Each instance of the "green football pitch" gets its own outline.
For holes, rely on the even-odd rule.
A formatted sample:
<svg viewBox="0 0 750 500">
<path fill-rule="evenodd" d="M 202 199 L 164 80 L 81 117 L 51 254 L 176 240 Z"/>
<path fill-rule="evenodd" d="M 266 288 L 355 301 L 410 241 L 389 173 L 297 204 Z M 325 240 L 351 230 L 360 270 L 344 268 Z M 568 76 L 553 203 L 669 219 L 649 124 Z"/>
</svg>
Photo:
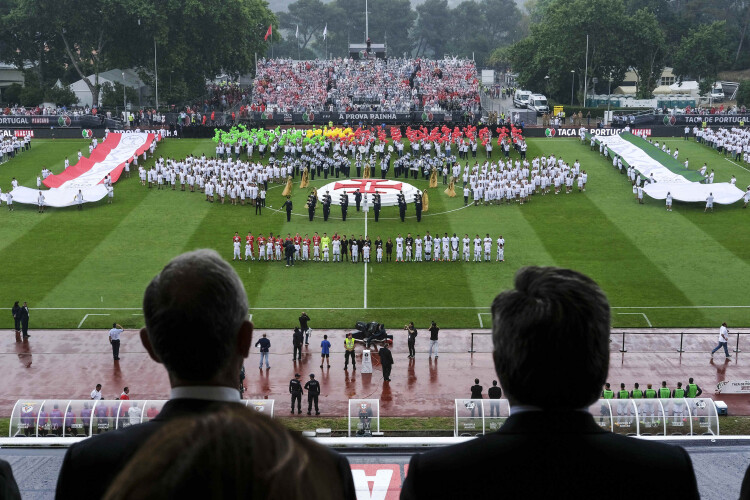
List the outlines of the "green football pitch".
<svg viewBox="0 0 750 500">
<path fill-rule="evenodd" d="M 102 328 L 115 321 L 129 328 L 142 326 L 141 297 L 147 283 L 172 257 L 191 249 L 211 247 L 231 261 L 233 233 L 319 233 L 394 237 L 399 233 L 438 233 L 505 236 L 505 263 L 370 263 L 300 263 L 291 269 L 278 262 L 231 262 L 245 283 L 254 321 L 259 328 L 292 328 L 301 310 L 308 310 L 314 328 L 351 328 L 359 320 L 378 321 L 397 329 L 410 320 L 422 325 L 433 319 L 442 327 L 487 328 L 491 322 L 489 307 L 495 294 L 512 286 L 513 274 L 524 265 L 551 265 L 574 268 L 595 278 L 605 290 L 613 307 L 613 327 L 671 327 L 734 325 L 750 325 L 750 301 L 747 296 L 750 267 L 750 212 L 739 204 L 717 207 L 715 213 L 703 214 L 703 204 L 675 204 L 674 212 L 666 213 L 663 201 L 647 199 L 644 205 L 636 204 L 629 182 L 595 152 L 571 138 L 529 139 L 529 157 L 552 153 L 571 162 L 578 158 L 589 175 L 587 192 L 533 197 L 528 205 L 463 207 L 463 197 L 448 198 L 442 184 L 429 191 L 429 210 L 418 224 L 411 205 L 403 224 L 394 206 L 383 209 L 379 223 L 350 208 L 348 221 L 342 223 L 338 206 L 333 206 L 331 220 L 323 222 L 320 208 L 314 222 L 309 222 L 303 205 L 309 190 L 294 189 L 295 216 L 287 223 L 285 214 L 269 208 L 257 217 L 253 208 L 208 203 L 201 193 L 148 190 L 134 176 L 116 183 L 114 204 L 87 204 L 82 212 L 74 208 L 50 209 L 39 215 L 35 206 L 16 205 L 15 212 L 0 211 L 0 303 L 7 311 L 0 316 L 0 328 L 13 327 L 9 309 L 14 300 L 29 301 L 32 328 Z M 35 140 L 31 150 L 0 166 L 0 186 L 7 192 L 13 176 L 23 185 L 34 187 L 38 173 L 44 165 L 60 173 L 65 158 L 88 146 L 85 140 Z M 742 189 L 750 183 L 749 165 L 730 162 L 710 148 L 676 139 L 666 141 L 695 169 L 705 162 L 716 170 L 718 183 L 735 174 Z M 156 154 L 179 159 L 189 154 L 212 156 L 215 144 L 209 140 L 168 139 L 160 144 Z M 282 185 L 269 189 L 268 206 L 280 208 Z M 413 183 L 422 190 L 428 184 L 419 179 Z M 311 186 L 320 186 L 328 181 L 316 179 Z"/>
</svg>

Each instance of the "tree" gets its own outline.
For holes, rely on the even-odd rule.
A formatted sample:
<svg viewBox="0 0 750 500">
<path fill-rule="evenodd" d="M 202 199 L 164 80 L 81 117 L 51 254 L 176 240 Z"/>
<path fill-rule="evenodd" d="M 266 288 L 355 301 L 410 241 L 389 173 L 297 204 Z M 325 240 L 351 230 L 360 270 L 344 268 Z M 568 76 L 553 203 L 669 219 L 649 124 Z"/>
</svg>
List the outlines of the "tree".
<svg viewBox="0 0 750 500">
<path fill-rule="evenodd" d="M 623 45 L 628 54 L 626 60 L 627 64 L 633 69 L 637 76 L 637 87 L 636 94 L 639 99 L 649 99 L 653 97 L 653 90 L 659 85 L 666 55 L 667 47 L 664 33 L 658 23 L 656 15 L 648 9 L 644 8 L 637 11 L 627 19 L 624 33 Z"/>
<path fill-rule="evenodd" d="M 416 8 L 417 16 L 416 24 L 414 28 L 414 39 L 417 43 L 415 50 L 416 57 L 431 55 L 437 58 L 442 58 L 446 52 L 447 44 L 447 39 L 445 35 L 450 32 L 450 27 L 451 19 L 449 10 L 447 0 L 427 0 Z"/>
<path fill-rule="evenodd" d="M 368 0 L 369 22 L 369 35 L 373 43 L 386 43 L 389 56 L 394 57 L 402 57 L 404 52 L 412 53 L 412 42 L 409 35 L 417 15 L 411 6 L 408 0 Z M 328 48 L 334 55 L 342 56 L 348 53 L 348 43 L 365 43 L 365 0 L 334 0 L 330 5 L 328 24 Z M 320 35 L 316 42 L 318 46 L 326 45 Z"/>
<path fill-rule="evenodd" d="M 111 83 L 106 81 L 102 86 L 102 106 L 108 108 L 116 108 L 123 105 L 123 85 L 117 82 Z M 132 104 L 138 102 L 138 93 L 131 87 L 125 87 L 125 97 L 127 102 Z"/>
<path fill-rule="evenodd" d="M 726 64 L 729 56 L 725 40 L 724 21 L 718 21 L 708 25 L 702 26 L 690 31 L 688 35 L 684 36 L 674 57 L 674 73 L 682 80 L 688 77 L 692 77 L 699 81 L 701 95 L 705 95 L 711 89 L 720 69 Z"/>
<path fill-rule="evenodd" d="M 750 80 L 743 80 L 739 82 L 739 87 L 736 94 L 737 105 L 740 106 L 750 107 Z"/>
<path fill-rule="evenodd" d="M 78 104 L 79 100 L 75 93 L 69 87 L 63 86 L 53 86 L 45 91 L 44 96 L 44 101 L 54 103 L 57 105 L 71 106 L 70 105 Z"/>
<path fill-rule="evenodd" d="M 579 82 L 578 89 L 581 97 L 585 88 L 591 89 L 595 77 L 601 80 L 608 78 L 615 84 L 622 80 L 627 65 L 622 45 L 626 26 L 623 0 L 554 0 L 545 7 L 543 20 L 531 26 L 529 37 L 513 45 L 510 58 L 514 69 L 519 72 L 519 83 L 534 90 L 548 88 L 560 101 L 564 97 L 571 81 L 571 70 L 575 71 L 575 79 Z M 588 65 L 586 56 L 588 34 Z M 583 79 L 587 73 L 587 82 Z"/>
<path fill-rule="evenodd" d="M 55 67 L 56 75 L 67 83 L 74 79 L 84 79 L 96 103 L 100 89 L 99 73 L 107 69 L 137 67 L 148 70 L 149 76 L 144 79 L 155 83 L 154 70 L 154 55 L 157 59 L 160 82 L 166 81 L 165 75 L 171 75 L 175 89 L 188 89 L 188 93 L 194 96 L 203 94 L 206 79 L 223 72 L 237 75 L 253 69 L 254 53 L 264 54 L 268 44 L 262 39 L 269 24 L 274 24 L 274 39 L 278 40 L 278 22 L 264 0 L 0 0 L 0 16 L 6 3 L 14 3 L 13 7 L 0 24 L 0 39 L 6 45 L 19 47 L 14 61 L 19 66 L 23 60 L 39 61 L 40 81 L 50 85 L 55 79 L 48 78 L 43 69 L 50 64 L 47 60 L 67 61 L 69 69 Z"/>
<path fill-rule="evenodd" d="M 409 0 L 370 0 L 367 5 L 370 11 L 369 22 L 369 31 L 371 40 L 375 43 L 386 42 L 389 55 L 395 57 L 402 57 L 405 52 L 410 54 L 412 47 L 409 35 L 418 14 L 411 7 Z"/>
<path fill-rule="evenodd" d="M 280 28 L 285 30 L 291 34 L 288 38 L 290 42 L 299 27 L 299 38 L 293 38 L 299 43 L 300 49 L 305 49 L 312 40 L 317 36 L 322 37 L 322 33 L 327 20 L 330 16 L 330 7 L 319 0 L 298 0 L 289 5 L 288 12 L 282 12 L 278 13 Z"/>
</svg>

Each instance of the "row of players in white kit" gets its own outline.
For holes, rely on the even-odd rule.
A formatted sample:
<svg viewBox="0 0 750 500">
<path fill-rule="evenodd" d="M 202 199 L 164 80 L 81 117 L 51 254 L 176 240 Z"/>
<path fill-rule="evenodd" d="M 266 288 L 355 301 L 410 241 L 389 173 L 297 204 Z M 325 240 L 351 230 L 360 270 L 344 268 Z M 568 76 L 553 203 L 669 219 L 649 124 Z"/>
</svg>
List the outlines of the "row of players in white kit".
<svg viewBox="0 0 750 500">
<path fill-rule="evenodd" d="M 459 260 L 458 238 L 454 232 L 453 237 L 432 237 L 428 235 L 423 238 L 417 237 L 414 241 L 414 246 L 405 243 L 405 239 L 399 235 L 396 239 L 396 262 L 416 262 L 431 261 L 450 262 Z M 269 239 L 259 246 L 258 260 L 282 260 L 282 239 L 273 239 Z M 483 239 L 477 234 L 473 241 L 474 251 L 474 262 L 491 261 L 493 239 L 488 235 Z M 362 261 L 370 263 L 371 246 L 375 246 L 376 262 L 382 262 L 385 245 L 387 254 L 392 245 L 390 238 L 384 243 L 379 237 L 374 242 L 366 241 L 362 249 Z M 295 250 L 294 258 L 309 262 L 311 241 L 307 237 L 300 241 L 295 239 L 294 246 Z M 313 240 L 312 261 L 322 261 L 330 262 L 329 247 L 326 243 L 321 245 L 319 240 Z M 341 240 L 333 239 L 330 246 L 333 254 L 333 262 L 341 262 Z M 504 251 L 505 239 L 500 235 L 496 242 L 496 262 L 504 262 Z M 462 241 L 463 262 L 470 262 L 470 237 L 466 233 Z M 246 239 L 245 252 L 245 260 L 255 260 L 253 239 Z M 355 263 L 359 262 L 359 245 L 351 245 L 351 261 Z M 233 259 L 240 259 L 240 241 L 234 240 Z"/>
</svg>

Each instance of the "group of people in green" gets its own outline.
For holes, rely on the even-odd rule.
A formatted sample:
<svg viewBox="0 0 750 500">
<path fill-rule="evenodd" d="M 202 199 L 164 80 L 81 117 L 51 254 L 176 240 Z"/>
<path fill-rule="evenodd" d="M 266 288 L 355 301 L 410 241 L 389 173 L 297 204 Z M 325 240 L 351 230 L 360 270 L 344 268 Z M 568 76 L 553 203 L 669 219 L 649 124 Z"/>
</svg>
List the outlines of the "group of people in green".
<svg viewBox="0 0 750 500">
<path fill-rule="evenodd" d="M 677 382 L 675 389 L 670 389 L 664 380 L 660 387 L 655 390 L 649 382 L 645 390 L 641 389 L 638 382 L 634 383 L 633 389 L 629 391 L 625 388 L 625 383 L 620 383 L 620 390 L 616 392 L 611 389 L 610 383 L 606 383 L 602 392 L 602 399 L 648 399 L 695 398 L 700 397 L 703 391 L 698 385 L 694 383 L 694 379 L 690 377 L 687 386 L 683 388 L 682 382 Z"/>
</svg>

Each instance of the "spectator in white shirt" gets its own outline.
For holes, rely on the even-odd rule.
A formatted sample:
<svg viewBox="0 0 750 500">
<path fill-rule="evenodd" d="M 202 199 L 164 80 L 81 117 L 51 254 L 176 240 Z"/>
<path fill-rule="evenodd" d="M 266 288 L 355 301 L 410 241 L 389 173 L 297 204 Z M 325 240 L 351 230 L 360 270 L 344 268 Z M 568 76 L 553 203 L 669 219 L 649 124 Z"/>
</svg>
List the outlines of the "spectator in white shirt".
<svg viewBox="0 0 750 500">
<path fill-rule="evenodd" d="M 90 396 L 92 400 L 101 400 L 102 398 L 102 394 L 101 392 L 102 386 L 101 384 L 97 384 L 95 389 L 91 391 L 91 392 Z"/>
</svg>

